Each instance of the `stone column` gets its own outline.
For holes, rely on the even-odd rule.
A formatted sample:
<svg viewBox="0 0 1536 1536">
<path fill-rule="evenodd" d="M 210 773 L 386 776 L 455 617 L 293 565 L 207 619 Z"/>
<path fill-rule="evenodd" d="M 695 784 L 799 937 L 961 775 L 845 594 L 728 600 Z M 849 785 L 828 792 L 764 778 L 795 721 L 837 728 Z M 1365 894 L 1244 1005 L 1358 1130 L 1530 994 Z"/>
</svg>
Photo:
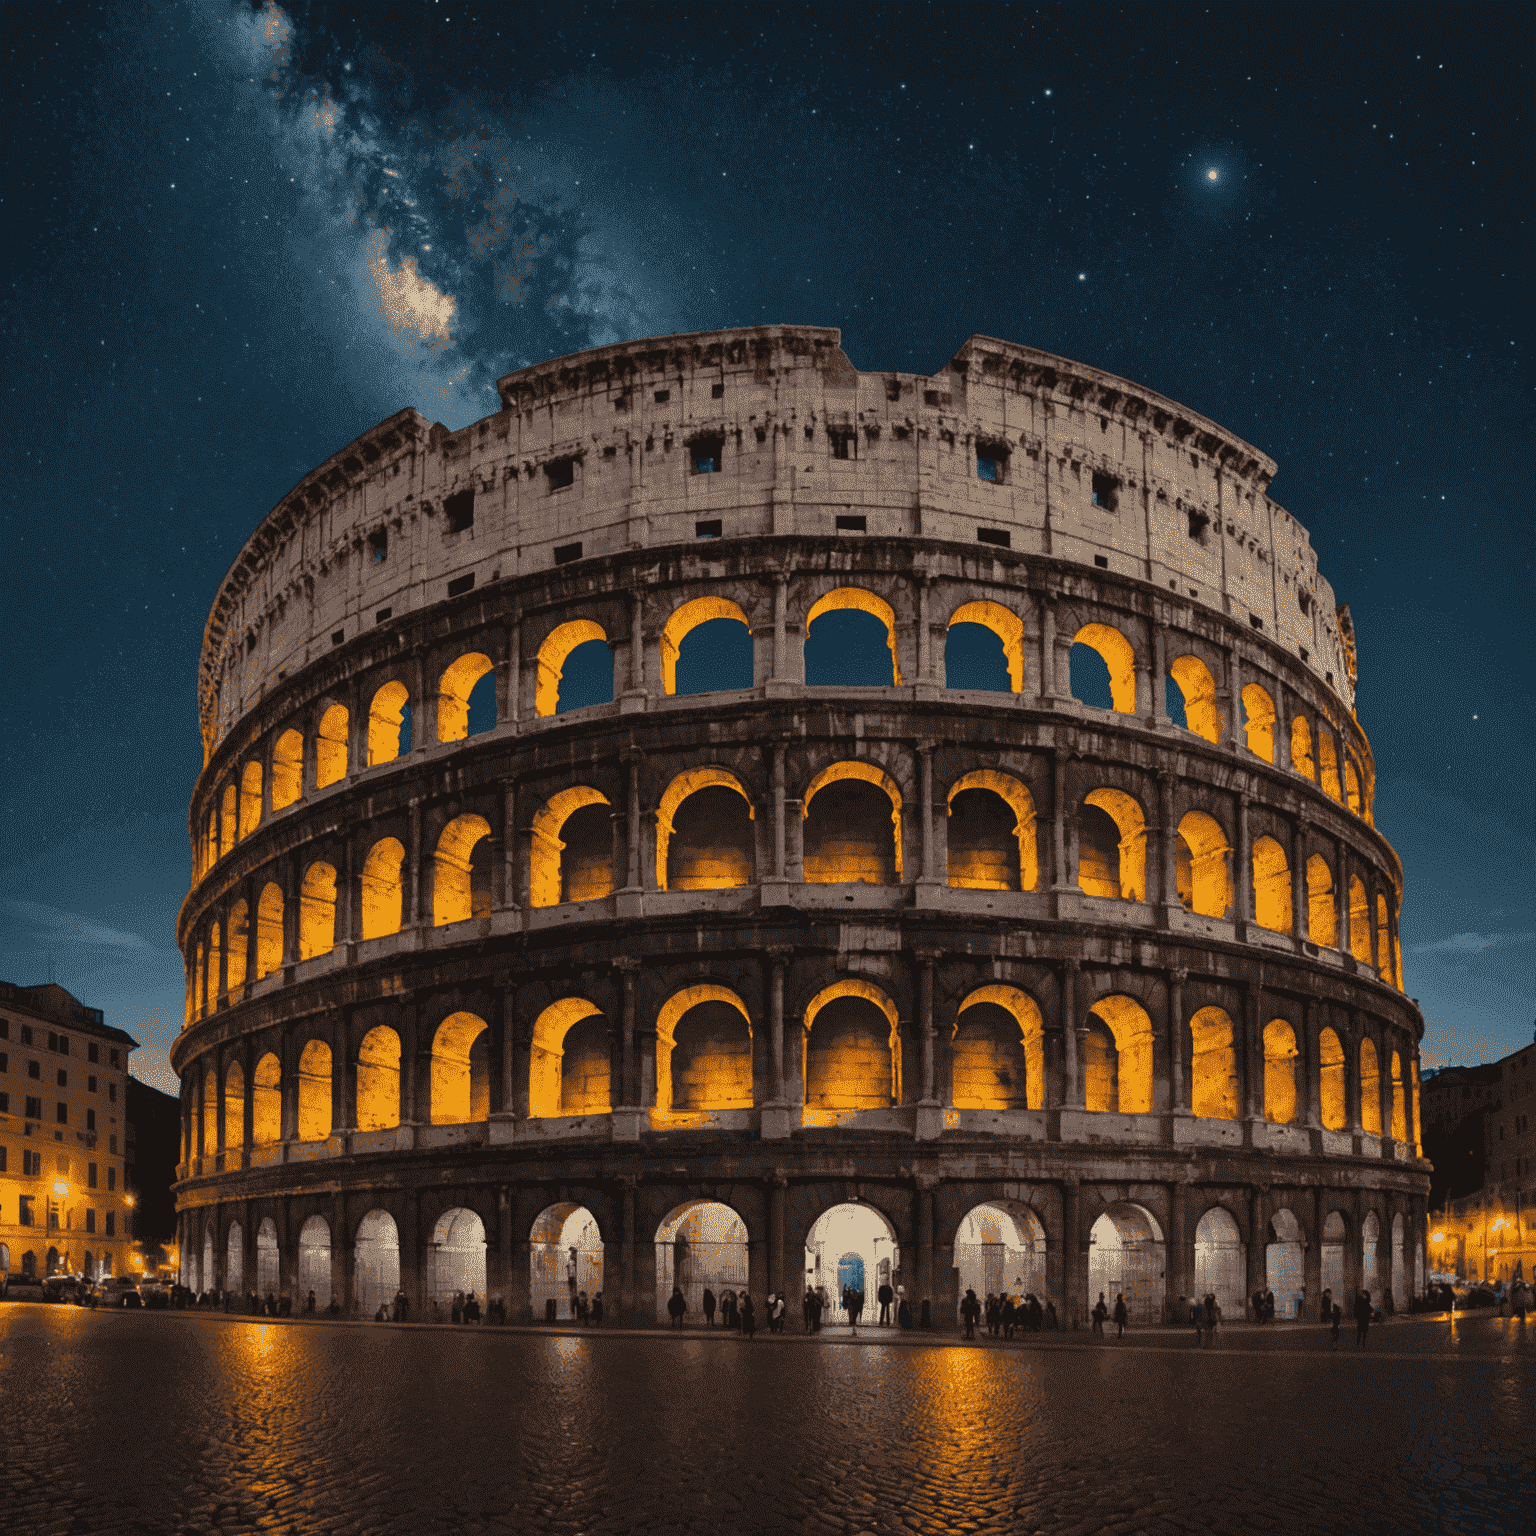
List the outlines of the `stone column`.
<svg viewBox="0 0 1536 1536">
<path fill-rule="evenodd" d="M 1062 1181 L 1061 1192 L 1063 1215 L 1063 1295 L 1060 1322 L 1064 1329 L 1078 1329 L 1087 1311 L 1087 1280 L 1080 1239 L 1081 1215 L 1081 1192 L 1078 1180 L 1073 1176 Z"/>
<path fill-rule="evenodd" d="M 939 956 L 938 950 L 915 950 L 915 956 L 921 967 L 919 974 L 919 1035 L 922 1084 L 915 1122 L 916 1134 L 919 1139 L 934 1139 L 944 1130 L 944 1108 L 937 1095 L 936 1047 L 934 1015 L 934 965 Z"/>
<path fill-rule="evenodd" d="M 1317 1001 L 1309 995 L 1303 1002 L 1303 1029 L 1297 1061 L 1301 1080 L 1298 1084 L 1298 1100 L 1302 1108 L 1302 1123 L 1310 1129 L 1321 1129 L 1321 1090 L 1320 1027 Z"/>
<path fill-rule="evenodd" d="M 215 1052 L 216 1092 L 216 1108 L 215 1112 L 216 1150 L 222 1155 L 226 1150 L 225 1083 L 225 1064 Z"/>
<path fill-rule="evenodd" d="M 1243 1096 L 1245 1118 L 1260 1122 L 1265 1121 L 1264 1054 L 1260 1021 L 1263 1003 L 1262 984 L 1257 981 L 1244 986 L 1243 1067 L 1244 1075 Z"/>
<path fill-rule="evenodd" d="M 331 1289 L 340 1306 L 342 1316 L 352 1316 L 355 1304 L 355 1241 L 347 1216 L 345 1195 L 339 1192 L 334 1195 L 331 1225 Z M 317 1297 L 317 1309 L 327 1306 L 330 1298 Z"/>
<path fill-rule="evenodd" d="M 515 610 L 510 614 L 507 642 L 507 658 L 504 666 L 497 668 L 497 723 L 510 723 L 515 729 L 519 727 L 521 707 L 521 613 Z M 508 827 L 514 825 L 509 816 Z"/>
<path fill-rule="evenodd" d="M 1360 1014 L 1352 1009 L 1347 1011 L 1347 1037 L 1343 1044 L 1345 1057 L 1344 1070 L 1346 1109 L 1349 1130 L 1356 1135 L 1362 1133 L 1360 1069 L 1360 1042 L 1363 1037 Z"/>
<path fill-rule="evenodd" d="M 1310 933 L 1310 921 L 1309 902 L 1306 880 L 1306 868 L 1308 837 L 1308 824 L 1304 816 L 1297 816 L 1292 837 L 1291 870 L 1293 917 L 1293 930 L 1298 940 L 1308 940 Z"/>
<path fill-rule="evenodd" d="M 918 612 L 917 657 L 917 681 L 926 683 L 932 681 L 930 660 L 932 647 L 929 629 L 929 603 L 931 578 L 927 571 L 918 573 L 917 588 Z"/>
<path fill-rule="evenodd" d="M 1165 1254 L 1165 1292 L 1167 1305 L 1165 1320 L 1183 1320 L 1175 1314 L 1176 1303 L 1188 1301 L 1191 1286 L 1193 1250 L 1188 1235 L 1188 1188 L 1183 1182 L 1175 1181 L 1169 1185 L 1169 1229 L 1167 1234 Z"/>
<path fill-rule="evenodd" d="M 253 1041 L 248 1036 L 243 1044 L 242 1059 L 243 1086 L 241 1167 L 250 1167 L 251 1155 L 254 1144 L 254 1072 L 256 1057 Z"/>
<path fill-rule="evenodd" d="M 1052 869 L 1052 889 L 1058 891 L 1069 890 L 1066 845 L 1067 752 L 1059 747 L 1053 755 L 1052 785 L 1053 815 Z"/>
<path fill-rule="evenodd" d="M 332 1084 L 332 1136 L 344 1135 L 356 1129 L 356 1048 L 352 1041 L 351 1023 L 353 1010 L 350 1006 L 344 1006 L 336 1019 L 333 1032 Z"/>
<path fill-rule="evenodd" d="M 622 1231 L 620 1237 L 619 1320 L 631 1327 L 640 1323 L 635 1264 L 636 1182 L 634 1175 L 622 1175 L 620 1180 L 622 1196 Z"/>
<path fill-rule="evenodd" d="M 411 799 L 409 807 L 409 824 L 406 854 L 406 874 L 402 898 L 402 930 L 420 923 L 422 915 L 420 898 L 421 834 L 421 810 L 419 800 Z"/>
<path fill-rule="evenodd" d="M 1085 1103 L 1077 1027 L 1076 982 L 1081 963 L 1075 958 L 1069 958 L 1062 963 L 1060 979 L 1061 997 L 1061 1026 L 1063 1057 L 1063 1107 L 1082 1109 Z"/>
<path fill-rule="evenodd" d="M 1245 791 L 1238 795 L 1236 820 L 1237 838 L 1236 858 L 1237 862 L 1237 919 L 1244 924 L 1254 921 L 1255 915 L 1254 909 L 1251 846 L 1249 826 L 1250 795 Z M 1239 936 L 1244 931 L 1240 927 Z"/>
<path fill-rule="evenodd" d="M 281 1043 L 280 1057 L 281 1063 L 280 1094 L 281 1138 L 285 1143 L 297 1140 L 298 1099 L 299 1076 L 295 1043 L 289 1030 L 285 1029 Z"/>
<path fill-rule="evenodd" d="M 418 1052 L 419 1007 L 414 998 L 407 998 L 402 1005 L 399 1021 L 399 1031 L 401 1043 L 400 1083 L 401 1105 L 401 1125 L 417 1124 L 417 1079 L 416 1060 Z M 404 1262 L 402 1245 L 402 1274 Z"/>
<path fill-rule="evenodd" d="M 643 636 L 643 594 L 638 588 L 630 592 L 630 674 L 628 687 L 630 692 L 643 694 L 647 691 Z"/>
<path fill-rule="evenodd" d="M 1378 1032 L 1377 1052 L 1378 1060 L 1378 1098 L 1380 1106 L 1382 1146 L 1392 1139 L 1392 1110 L 1391 1057 L 1392 1047 L 1389 1032 L 1384 1028 Z"/>
<path fill-rule="evenodd" d="M 1243 723 L 1241 660 L 1234 646 L 1227 651 L 1227 664 L 1229 693 L 1230 745 L 1232 750 L 1241 755 L 1246 755 L 1246 734 Z"/>
<path fill-rule="evenodd" d="M 1304 1261 L 1304 1318 L 1310 1322 L 1320 1316 L 1322 1284 L 1322 1229 L 1325 1216 L 1323 1191 L 1315 1186 L 1310 1193 L 1310 1218 L 1305 1238 Z"/>
<path fill-rule="evenodd" d="M 929 1301 L 931 1321 L 937 1326 L 944 1326 L 937 1314 L 938 1298 L 935 1291 L 934 1250 L 935 1201 L 934 1188 L 937 1180 L 930 1175 L 918 1175 L 916 1186 L 918 1248 L 917 1261 L 917 1295 L 914 1299 L 914 1322 L 920 1321 L 923 1300 Z"/>
<path fill-rule="evenodd" d="M 501 1186 L 497 1192 L 495 1240 L 487 1245 L 487 1265 L 486 1302 L 500 1295 L 505 1302 L 509 1299 L 512 1286 L 513 1268 L 513 1243 L 511 1191 L 508 1186 Z"/>
<path fill-rule="evenodd" d="M 1040 648 L 1041 652 L 1039 673 L 1040 683 L 1039 690 L 1042 704 L 1053 700 L 1056 694 L 1055 665 L 1055 598 L 1046 594 L 1040 598 L 1041 630 Z"/>
<path fill-rule="evenodd" d="M 772 748 L 772 793 L 773 881 L 786 883 L 786 850 L 785 743 L 775 742 Z"/>
<path fill-rule="evenodd" d="M 1170 1076 L 1170 1107 L 1175 1114 L 1188 1113 L 1190 1104 L 1189 1064 L 1186 1057 L 1183 987 L 1188 977 L 1188 970 L 1174 967 L 1168 974 L 1169 1015 L 1168 1013 Z"/>
<path fill-rule="evenodd" d="M 1337 920 L 1338 946 L 1340 953 L 1346 956 L 1352 956 L 1350 897 L 1349 879 L 1350 875 L 1348 845 L 1341 839 L 1335 842 L 1338 872 L 1334 894 L 1337 904 Z"/>
<path fill-rule="evenodd" d="M 932 743 L 919 743 L 918 749 L 920 764 L 920 800 L 921 874 L 924 882 L 936 882 L 933 853 L 932 808 L 933 792 Z"/>
<path fill-rule="evenodd" d="M 793 680 L 787 676 L 786 633 L 787 591 L 788 575 L 784 572 L 777 572 L 774 578 L 774 593 L 773 606 L 774 620 L 772 677 L 775 682 L 788 683 Z M 776 442 L 780 439 L 776 433 Z"/>
<path fill-rule="evenodd" d="M 770 995 L 770 1028 L 771 1094 L 773 1103 L 784 1107 L 787 1116 L 790 1100 L 786 1075 L 784 1007 L 784 983 L 785 969 L 793 953 L 792 946 L 776 945 L 767 948 L 771 964 Z"/>
<path fill-rule="evenodd" d="M 1152 679 L 1153 711 L 1151 723 L 1155 726 L 1167 726 L 1171 724 L 1167 712 L 1167 680 L 1166 631 L 1163 626 L 1154 623 L 1152 627 L 1153 647 L 1153 668 Z"/>
<path fill-rule="evenodd" d="M 1265 1286 L 1267 1282 L 1267 1190 L 1259 1186 L 1251 1186 L 1249 1190 L 1249 1239 L 1247 1247 L 1246 1286 L 1244 1314 L 1251 1321 L 1251 1298 L 1255 1290 Z"/>
<path fill-rule="evenodd" d="M 426 685 L 425 662 L 419 650 L 409 659 L 408 668 L 410 696 L 409 705 L 412 711 L 412 756 L 422 753 L 436 740 L 436 693 L 434 688 L 429 695 Z"/>
<path fill-rule="evenodd" d="M 1159 829 L 1156 845 L 1158 890 L 1157 895 L 1169 914 L 1177 910 L 1182 912 L 1182 904 L 1177 887 L 1177 861 L 1178 833 L 1175 821 L 1174 796 L 1177 776 L 1166 768 L 1158 773 L 1159 793 Z M 1149 881 L 1149 899 L 1152 894 Z"/>
<path fill-rule="evenodd" d="M 768 1275 L 767 1288 L 778 1296 L 784 1293 L 787 1207 L 787 1178 L 777 1171 L 770 1177 L 768 1193 Z M 791 1310 L 786 1303 L 786 1317 L 791 1316 Z"/>
<path fill-rule="evenodd" d="M 646 883 L 643 878 L 641 863 L 641 808 L 639 778 L 639 760 L 632 756 L 628 762 L 627 829 L 627 886 L 633 890 L 641 889 Z"/>
</svg>

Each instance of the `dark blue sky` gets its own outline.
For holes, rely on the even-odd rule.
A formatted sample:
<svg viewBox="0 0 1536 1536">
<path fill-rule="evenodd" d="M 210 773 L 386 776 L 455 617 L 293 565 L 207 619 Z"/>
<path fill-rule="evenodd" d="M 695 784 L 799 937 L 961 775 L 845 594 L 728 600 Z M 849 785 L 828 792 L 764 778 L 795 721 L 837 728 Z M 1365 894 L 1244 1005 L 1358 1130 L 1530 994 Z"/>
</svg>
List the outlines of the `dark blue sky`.
<svg viewBox="0 0 1536 1536">
<path fill-rule="evenodd" d="M 267 8 L 208 3 L 7 7 L 1 220 L 7 256 L 0 325 L 10 436 L 5 501 L 6 703 L 0 799 L 0 977 L 28 984 L 54 976 L 144 1042 L 135 1069 L 161 1083 L 183 996 L 173 923 L 189 874 L 185 805 L 200 762 L 194 679 L 203 624 L 218 583 L 261 515 L 313 465 L 404 404 L 455 427 L 493 410 L 492 379 L 516 366 L 618 338 L 772 321 L 838 326 L 858 367 L 934 371 L 974 332 L 1034 345 L 1125 375 L 1210 415 L 1280 461 L 1272 494 L 1304 523 L 1360 637 L 1359 714 L 1378 755 L 1378 823 L 1406 861 L 1405 978 L 1428 1018 L 1424 1062 L 1489 1060 L 1529 1041 L 1536 1012 L 1532 752 L 1531 10 L 1527 7 L 645 7 L 422 4 Z"/>
</svg>

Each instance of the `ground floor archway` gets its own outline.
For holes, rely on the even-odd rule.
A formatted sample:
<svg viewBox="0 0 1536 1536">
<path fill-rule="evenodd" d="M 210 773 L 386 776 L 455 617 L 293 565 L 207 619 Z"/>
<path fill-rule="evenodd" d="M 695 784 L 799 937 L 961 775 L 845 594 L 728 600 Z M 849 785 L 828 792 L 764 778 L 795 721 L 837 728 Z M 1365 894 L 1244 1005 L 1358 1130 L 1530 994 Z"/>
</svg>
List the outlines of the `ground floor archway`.
<svg viewBox="0 0 1536 1536">
<path fill-rule="evenodd" d="M 276 1294 L 279 1289 L 280 1277 L 279 1249 L 275 1222 L 269 1217 L 263 1219 L 258 1229 L 257 1238 L 256 1291 L 261 1298 Z"/>
<path fill-rule="evenodd" d="M 1299 1223 L 1291 1210 L 1282 1209 L 1275 1212 L 1270 1222 L 1270 1239 L 1266 1247 L 1266 1287 L 1274 1296 L 1275 1317 L 1280 1320 L 1294 1320 L 1300 1316 L 1305 1303 L 1305 1248 Z"/>
<path fill-rule="evenodd" d="M 331 1241 L 329 1225 L 323 1217 L 312 1215 L 304 1223 L 298 1240 L 298 1294 L 294 1301 L 295 1312 L 307 1308 L 310 1295 L 314 1296 L 314 1310 L 320 1312 L 328 1308 L 331 1297 Z"/>
<path fill-rule="evenodd" d="M 862 1323 L 876 1323 L 879 1316 L 878 1290 L 882 1284 L 901 1285 L 901 1258 L 895 1230 L 881 1211 L 864 1202 L 848 1202 L 831 1207 L 818 1218 L 808 1232 L 805 1245 L 805 1285 L 824 1298 L 823 1325 L 846 1324 L 851 1320 L 843 1304 L 844 1286 L 852 1286 L 864 1292 Z"/>
<path fill-rule="evenodd" d="M 427 1257 L 427 1301 L 449 1311 L 456 1296 L 466 1298 L 472 1293 L 483 1302 L 486 1291 L 486 1241 L 483 1221 L 474 1211 L 455 1207 L 443 1213 L 436 1224 Z"/>
<path fill-rule="evenodd" d="M 1214 1294 L 1224 1321 L 1242 1321 L 1246 1314 L 1246 1252 L 1236 1220 L 1224 1207 L 1216 1206 L 1205 1212 L 1198 1222 L 1194 1247 L 1196 1300 Z"/>
<path fill-rule="evenodd" d="M 232 1222 L 228 1230 L 226 1246 L 225 1288 L 238 1295 L 243 1293 L 243 1264 L 244 1242 L 242 1226 L 237 1222 Z"/>
<path fill-rule="evenodd" d="M 364 1317 L 376 1316 L 381 1306 L 389 1310 L 400 1285 L 400 1261 L 398 1231 L 394 1218 L 386 1211 L 375 1209 L 365 1215 L 357 1230 L 355 1248 L 355 1288 L 356 1306 Z"/>
<path fill-rule="evenodd" d="M 1165 1259 L 1163 1233 L 1157 1221 L 1145 1207 L 1124 1201 L 1111 1204 L 1095 1221 L 1090 1231 L 1088 1309 L 1095 1307 L 1101 1294 L 1112 1314 L 1118 1297 L 1124 1296 L 1129 1323 L 1144 1325 L 1162 1321 L 1165 1284 Z"/>
<path fill-rule="evenodd" d="M 656 1317 L 660 1323 L 670 1323 L 667 1305 L 675 1289 L 681 1289 L 685 1303 L 684 1322 L 696 1324 L 704 1321 L 703 1292 L 707 1287 L 719 1301 L 725 1291 L 740 1292 L 747 1289 L 749 1278 L 748 1232 L 744 1221 L 734 1209 L 720 1202 L 696 1200 L 675 1208 L 658 1226 L 656 1234 Z M 761 1296 L 756 1302 L 759 1318 L 766 1319 Z"/>
<path fill-rule="evenodd" d="M 1016 1300 L 1032 1294 L 1044 1304 L 1047 1299 L 1045 1228 L 1030 1206 L 1011 1200 L 993 1200 L 974 1207 L 958 1225 L 954 1247 L 954 1264 L 958 1274 L 957 1320 L 959 1303 L 969 1288 L 983 1301 L 990 1295 L 1010 1295 Z"/>
<path fill-rule="evenodd" d="M 589 1301 L 602 1291 L 604 1250 L 595 1216 L 585 1206 L 563 1203 L 548 1207 L 535 1221 L 530 1236 L 530 1297 L 534 1321 L 543 1321 L 549 1316 L 548 1303 L 555 1302 L 554 1317 L 571 1321 L 575 1315 L 575 1298 L 584 1291 Z"/>
<path fill-rule="evenodd" d="M 1332 1211 L 1325 1217 L 1321 1238 L 1321 1288 L 1331 1294 L 1333 1301 L 1341 1305 L 1347 1314 L 1349 1310 L 1344 1293 L 1345 1283 L 1345 1252 L 1346 1226 L 1344 1216 L 1338 1211 Z"/>
</svg>

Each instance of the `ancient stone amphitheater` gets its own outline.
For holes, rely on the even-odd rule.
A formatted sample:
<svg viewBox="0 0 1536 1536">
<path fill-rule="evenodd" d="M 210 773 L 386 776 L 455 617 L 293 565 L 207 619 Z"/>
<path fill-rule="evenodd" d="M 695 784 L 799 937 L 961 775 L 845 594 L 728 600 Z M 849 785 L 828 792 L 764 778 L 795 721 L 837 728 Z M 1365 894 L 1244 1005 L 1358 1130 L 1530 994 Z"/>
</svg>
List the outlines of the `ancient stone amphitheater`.
<svg viewBox="0 0 1536 1536">
<path fill-rule="evenodd" d="M 654 1324 L 677 1285 L 696 1319 L 703 1288 L 764 1293 L 891 1285 L 947 1328 L 963 1291 L 1034 1293 L 1079 1325 L 1101 1291 L 1150 1321 L 1214 1291 L 1230 1318 L 1267 1285 L 1282 1317 L 1361 1284 L 1400 1300 L 1421 1285 L 1427 1176 L 1418 1142 L 1418 1011 L 1401 989 L 1399 859 L 1373 826 L 1374 758 L 1354 714 L 1354 639 L 1302 526 L 1267 495 L 1275 463 L 1213 422 L 1136 384 L 1021 346 L 976 336 L 935 376 L 859 372 L 831 329 L 773 326 L 616 345 L 511 373 L 497 414 L 455 433 L 403 410 L 311 472 L 258 526 L 216 596 L 198 682 L 205 764 L 190 803 L 195 878 L 178 923 L 187 969 L 180 1204 L 184 1276 L 195 1288 L 287 1293 L 370 1315 L 399 1289 L 428 1317 L 460 1291 L 504 1297 L 511 1319 L 569 1315 L 576 1293 L 603 1294 L 606 1317 Z"/>
</svg>

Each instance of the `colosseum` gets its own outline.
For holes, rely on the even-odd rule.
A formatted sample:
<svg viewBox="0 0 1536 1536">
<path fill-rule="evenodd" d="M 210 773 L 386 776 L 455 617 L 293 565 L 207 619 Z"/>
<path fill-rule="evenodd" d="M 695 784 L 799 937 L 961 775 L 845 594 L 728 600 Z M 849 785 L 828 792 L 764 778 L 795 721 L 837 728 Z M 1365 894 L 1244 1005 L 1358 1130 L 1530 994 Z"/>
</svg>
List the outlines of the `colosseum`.
<svg viewBox="0 0 1536 1536">
<path fill-rule="evenodd" d="M 499 381 L 501 411 L 457 432 L 402 410 L 307 475 L 260 523 L 216 594 L 198 676 L 204 765 L 190 803 L 194 878 L 177 926 L 187 970 L 186 1022 L 171 1055 L 182 1082 L 181 1253 L 192 1288 L 309 1296 L 367 1316 L 402 1289 L 416 1317 L 437 1315 L 458 1291 L 503 1298 L 511 1321 L 569 1317 L 577 1293 L 602 1294 L 608 1319 L 654 1326 L 678 1287 L 695 1319 L 704 1287 L 790 1294 L 898 1286 L 916 1321 L 952 1328 L 963 1291 L 1033 1293 L 1078 1327 L 1101 1291 L 1151 1322 L 1212 1291 L 1232 1318 L 1265 1286 L 1282 1318 L 1361 1286 L 1402 1300 L 1422 1287 L 1427 1170 L 1418 1146 L 1420 1012 L 1403 993 L 1398 926 L 1404 874 L 1373 822 L 1374 759 L 1354 713 L 1355 641 L 1303 527 L 1267 494 L 1276 463 L 1220 426 L 1139 385 L 1036 350 L 977 335 L 935 376 L 859 372 L 831 328 L 769 326 L 619 344 L 519 370 Z"/>
</svg>

